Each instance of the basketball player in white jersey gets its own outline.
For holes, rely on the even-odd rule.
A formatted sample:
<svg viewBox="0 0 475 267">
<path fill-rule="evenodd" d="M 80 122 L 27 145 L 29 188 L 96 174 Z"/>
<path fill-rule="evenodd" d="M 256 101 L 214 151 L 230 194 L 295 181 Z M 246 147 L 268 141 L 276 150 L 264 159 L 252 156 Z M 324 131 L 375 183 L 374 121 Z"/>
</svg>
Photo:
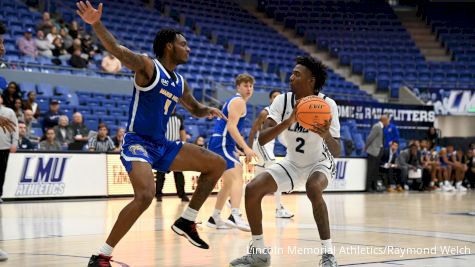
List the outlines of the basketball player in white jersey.
<svg viewBox="0 0 475 267">
<path fill-rule="evenodd" d="M 275 144 L 275 140 L 272 140 L 262 147 L 256 139 L 268 115 L 270 110 L 270 106 L 266 106 L 260 113 L 254 122 L 249 135 L 248 144 L 250 148 L 251 146 L 258 156 L 258 161 L 255 165 L 256 174 L 258 174 L 271 165 L 275 162 L 274 148 Z M 276 210 L 276 218 L 292 218 L 294 215 L 283 207 L 281 200 L 282 192 L 278 191 L 274 193 L 275 198 Z M 280 90 L 272 90 L 269 94 L 270 105 L 277 96 L 281 95 Z"/>
<path fill-rule="evenodd" d="M 305 183 L 307 195 L 311 202 L 315 219 L 322 244 L 322 258 L 319 265 L 326 267 L 338 266 L 333 251 L 330 235 L 328 212 L 322 193 L 335 174 L 335 166 L 334 157 L 340 156 L 340 127 L 336 102 L 320 93 L 327 76 L 325 68 L 322 64 L 310 57 L 298 57 L 290 79 L 291 92 L 278 96 L 271 105 L 269 114 L 262 130 L 259 135 L 259 144 L 264 145 L 282 134 L 287 146 L 287 155 L 283 160 L 272 165 L 248 183 L 245 193 L 245 206 L 252 233 L 252 243 L 248 254 L 231 262 L 229 266 L 270 266 L 270 250 L 264 246 L 261 202 L 265 195 L 279 191 L 290 192 L 296 187 Z M 322 98 L 329 104 L 332 114 L 331 120 L 322 125 L 316 124 L 310 131 L 304 128 L 296 121 L 294 108 L 299 100 L 312 94 Z"/>
</svg>

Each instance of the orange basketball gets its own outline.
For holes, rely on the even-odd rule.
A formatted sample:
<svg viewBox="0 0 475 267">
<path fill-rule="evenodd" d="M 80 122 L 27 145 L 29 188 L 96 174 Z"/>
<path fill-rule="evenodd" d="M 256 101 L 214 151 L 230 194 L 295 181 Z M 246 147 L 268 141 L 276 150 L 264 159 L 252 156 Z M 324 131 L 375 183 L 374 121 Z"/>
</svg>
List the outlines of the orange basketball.
<svg viewBox="0 0 475 267">
<path fill-rule="evenodd" d="M 331 119 L 331 109 L 327 102 L 321 98 L 317 96 L 309 96 L 302 99 L 299 103 L 296 108 L 296 118 L 300 125 L 307 129 L 312 129 L 314 124 L 319 124 L 323 125 L 327 121 Z"/>
</svg>

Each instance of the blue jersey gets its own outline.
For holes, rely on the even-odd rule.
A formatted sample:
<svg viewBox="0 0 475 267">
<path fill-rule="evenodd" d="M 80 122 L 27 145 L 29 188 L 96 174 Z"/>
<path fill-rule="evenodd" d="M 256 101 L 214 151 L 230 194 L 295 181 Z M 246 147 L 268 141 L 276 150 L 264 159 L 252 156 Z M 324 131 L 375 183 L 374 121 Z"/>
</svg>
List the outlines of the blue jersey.
<svg viewBox="0 0 475 267">
<path fill-rule="evenodd" d="M 234 147 L 236 144 L 235 140 L 232 138 L 228 131 L 226 126 L 227 122 L 227 121 L 220 118 L 218 118 L 215 124 L 213 132 L 213 136 L 222 136 L 224 143 L 222 143 L 226 146 L 230 146 Z M 227 100 L 224 105 L 222 111 L 225 116 L 228 117 L 229 113 L 229 112 L 228 108 L 231 102 L 236 99 L 241 98 L 241 94 L 236 94 L 236 95 Z M 246 113 L 241 116 L 241 117 L 238 122 L 237 127 L 240 133 L 241 132 L 242 132 L 244 124 Z"/>
<path fill-rule="evenodd" d="M 129 110 L 128 131 L 154 142 L 163 143 L 166 139 L 165 135 L 168 121 L 179 99 L 183 95 L 184 85 L 184 81 L 182 76 L 174 71 L 172 77 L 157 59 L 152 59 L 155 65 L 154 78 L 151 85 L 144 88 L 137 85 L 134 79 L 134 86 L 133 95 Z"/>
</svg>

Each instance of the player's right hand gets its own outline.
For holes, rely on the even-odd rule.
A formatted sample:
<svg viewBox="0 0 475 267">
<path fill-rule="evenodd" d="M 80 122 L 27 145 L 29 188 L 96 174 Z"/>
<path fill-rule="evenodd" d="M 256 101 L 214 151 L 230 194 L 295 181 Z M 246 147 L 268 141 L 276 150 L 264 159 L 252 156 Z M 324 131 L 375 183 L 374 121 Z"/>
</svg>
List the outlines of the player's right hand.
<svg viewBox="0 0 475 267">
<path fill-rule="evenodd" d="M 102 3 L 99 4 L 98 9 L 96 9 L 91 5 L 89 1 L 83 2 L 84 1 L 80 1 L 76 3 L 76 5 L 78 9 L 76 12 L 85 22 L 92 25 L 100 21 L 101 15 L 102 15 L 103 5 Z"/>
<path fill-rule="evenodd" d="M 244 153 L 246 157 L 245 162 L 247 164 L 251 163 L 254 158 L 254 161 L 257 161 L 258 159 L 257 155 L 251 148 L 247 147 L 244 149 Z"/>
<path fill-rule="evenodd" d="M 7 118 L 0 116 L 0 127 L 3 129 L 4 133 L 10 133 L 14 132 L 16 127 L 15 123 Z"/>
</svg>

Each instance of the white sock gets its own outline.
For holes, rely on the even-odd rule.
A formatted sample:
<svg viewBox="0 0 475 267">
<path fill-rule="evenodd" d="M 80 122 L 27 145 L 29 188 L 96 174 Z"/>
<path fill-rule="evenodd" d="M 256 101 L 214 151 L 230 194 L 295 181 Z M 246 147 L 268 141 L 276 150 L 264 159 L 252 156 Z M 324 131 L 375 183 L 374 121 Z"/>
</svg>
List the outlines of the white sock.
<svg viewBox="0 0 475 267">
<path fill-rule="evenodd" d="M 332 240 L 330 239 L 326 240 L 321 240 L 322 247 L 323 251 L 323 253 L 332 254 L 333 254 Z"/>
<path fill-rule="evenodd" d="M 265 248 L 263 236 L 263 234 L 259 235 L 252 235 L 252 245 L 256 248 L 261 248 L 261 249 Z"/>
<path fill-rule="evenodd" d="M 462 181 L 458 181 L 457 183 L 456 181 L 456 187 L 459 188 L 462 186 Z"/>
<path fill-rule="evenodd" d="M 213 217 L 215 218 L 220 217 L 221 211 L 222 210 L 214 209 L 212 216 Z"/>
<path fill-rule="evenodd" d="M 231 214 L 235 216 L 239 216 L 240 214 L 240 210 L 237 208 L 232 208 L 231 210 Z"/>
<path fill-rule="evenodd" d="M 109 245 L 106 243 L 104 243 L 104 244 L 99 250 L 98 254 L 101 254 L 105 256 L 111 256 L 114 248 Z"/>
<path fill-rule="evenodd" d="M 282 208 L 281 197 L 282 193 L 280 192 L 275 192 L 274 194 L 276 209 L 278 209 Z"/>
<path fill-rule="evenodd" d="M 181 217 L 190 221 L 194 221 L 193 222 L 196 220 L 198 213 L 199 212 L 195 210 L 190 208 L 191 207 L 187 207 L 184 211 Z"/>
<path fill-rule="evenodd" d="M 444 182 L 444 186 L 449 186 L 450 185 L 448 180 L 445 180 Z"/>
</svg>

